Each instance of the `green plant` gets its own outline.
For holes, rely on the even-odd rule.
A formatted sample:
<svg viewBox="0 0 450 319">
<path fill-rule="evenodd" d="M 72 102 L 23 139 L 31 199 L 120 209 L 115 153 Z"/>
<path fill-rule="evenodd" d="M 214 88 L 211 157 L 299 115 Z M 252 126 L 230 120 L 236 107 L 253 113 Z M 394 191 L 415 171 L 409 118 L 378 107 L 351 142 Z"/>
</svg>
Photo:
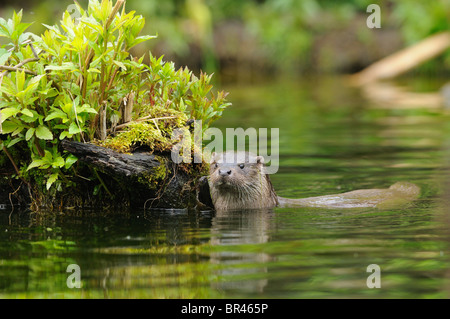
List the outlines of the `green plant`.
<svg viewBox="0 0 450 319">
<path fill-rule="evenodd" d="M 26 149 L 29 156 L 25 159 L 27 170 L 38 168 L 45 173 L 47 190 L 59 179 L 64 180 L 73 173 L 76 157 L 59 149 L 60 140 L 69 139 L 80 141 L 110 140 L 136 127 L 134 123 L 162 121 L 153 129 L 163 133 L 150 135 L 167 139 L 174 128 L 184 126 L 187 114 L 194 119 L 202 119 L 205 127 L 218 118 L 229 104 L 225 102 L 226 93 L 220 92 L 215 95 L 211 93 L 210 76 L 202 73 L 198 79 L 186 67 L 176 71 L 173 63 L 167 63 L 150 55 L 150 65 L 143 64 L 144 57 L 136 58 L 128 51 L 133 47 L 155 36 L 138 36 L 144 25 L 144 18 L 132 12 L 125 13 L 124 0 L 119 0 L 114 4 L 108 0 L 91 0 L 86 11 L 77 4 L 81 18 L 75 19 L 66 11 L 59 25 L 45 25 L 47 30 L 40 36 L 25 31 L 30 24 L 22 23 L 22 11 L 13 14 L 13 18 L 6 21 L 0 17 L 0 36 L 8 39 L 9 43 L 0 47 L 0 61 L 1 77 L 0 123 L 4 139 L 0 144 L 6 154 L 10 148 L 19 147 Z M 22 169 L 10 157 L 19 176 Z M 132 141 L 144 144 L 148 141 Z"/>
</svg>

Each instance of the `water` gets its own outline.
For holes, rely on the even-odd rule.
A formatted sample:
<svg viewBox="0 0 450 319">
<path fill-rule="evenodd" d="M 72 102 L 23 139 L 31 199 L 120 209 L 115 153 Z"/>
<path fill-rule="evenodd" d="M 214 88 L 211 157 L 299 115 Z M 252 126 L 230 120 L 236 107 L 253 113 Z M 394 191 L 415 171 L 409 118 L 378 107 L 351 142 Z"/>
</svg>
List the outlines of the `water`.
<svg viewBox="0 0 450 319">
<path fill-rule="evenodd" d="M 449 118 L 443 111 L 430 109 L 426 105 L 418 108 L 377 107 L 363 98 L 358 90 L 346 88 L 338 78 L 319 78 L 302 81 L 278 81 L 250 86 L 227 86 L 233 105 L 217 123 L 217 127 L 280 127 L 280 169 L 271 179 L 279 195 L 292 198 L 332 194 L 356 189 L 386 187 L 398 181 L 414 182 L 422 188 L 421 198 L 409 206 L 388 210 L 363 209 L 343 210 L 329 210 L 308 208 L 261 210 L 223 213 L 184 211 L 137 211 L 121 214 L 109 212 L 72 212 L 56 213 L 45 216 L 21 212 L 8 206 L 0 208 L 0 298 L 438 298 L 449 298 L 450 282 L 448 235 L 449 223 L 445 188 L 448 164 Z M 79 265 L 82 288 L 67 288 L 67 267 L 72 264 Z M 379 265 L 381 288 L 367 288 L 367 278 L 372 274 L 366 270 L 370 264 Z M 416 88 L 438 89 L 442 82 L 405 81 Z"/>
</svg>

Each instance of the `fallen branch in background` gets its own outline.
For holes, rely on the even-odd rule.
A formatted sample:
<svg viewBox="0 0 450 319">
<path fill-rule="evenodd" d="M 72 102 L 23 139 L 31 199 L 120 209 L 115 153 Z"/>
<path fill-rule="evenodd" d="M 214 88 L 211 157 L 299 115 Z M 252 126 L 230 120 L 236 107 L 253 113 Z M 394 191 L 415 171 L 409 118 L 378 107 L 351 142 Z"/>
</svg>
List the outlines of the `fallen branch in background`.
<svg viewBox="0 0 450 319">
<path fill-rule="evenodd" d="M 410 70 L 416 67 L 424 62 L 433 58 L 444 52 L 448 48 L 450 47 L 450 32 L 443 32 L 431 36 L 414 45 L 393 54 L 371 65 L 358 73 L 351 75 L 350 80 L 351 84 L 359 86 L 364 85 L 377 80 L 393 78 Z"/>
<path fill-rule="evenodd" d="M 450 106 L 450 85 L 448 84 L 443 86 L 440 92 L 421 93 L 417 92 L 408 92 L 407 88 L 401 87 L 393 83 L 385 82 L 380 82 L 380 80 L 391 79 L 400 75 L 441 54 L 450 47 L 450 32 L 443 32 L 431 36 L 414 45 L 404 49 L 372 64 L 363 70 L 350 76 L 349 81 L 350 85 L 361 87 L 363 95 L 378 106 L 401 108 L 415 108 L 419 107 L 438 108 Z"/>
</svg>

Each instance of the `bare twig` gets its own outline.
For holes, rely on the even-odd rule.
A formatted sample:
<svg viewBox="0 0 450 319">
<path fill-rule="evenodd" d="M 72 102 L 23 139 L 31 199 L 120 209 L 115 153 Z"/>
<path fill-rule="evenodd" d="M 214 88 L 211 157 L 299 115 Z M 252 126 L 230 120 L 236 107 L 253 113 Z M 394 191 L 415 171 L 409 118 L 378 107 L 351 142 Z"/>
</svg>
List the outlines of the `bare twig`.
<svg viewBox="0 0 450 319">
<path fill-rule="evenodd" d="M 127 123 L 131 121 L 131 117 L 134 104 L 134 93 L 133 91 L 129 93 L 123 101 L 124 101 L 123 115 L 122 120 L 123 118 L 123 123 Z"/>
<path fill-rule="evenodd" d="M 17 175 L 22 181 L 22 182 L 26 184 L 30 187 L 29 183 L 23 178 L 21 174 L 17 165 L 9 152 L 5 146 L 3 146 L 3 150 L 9 159 L 15 170 Z"/>
<path fill-rule="evenodd" d="M 114 72 L 113 73 L 111 77 L 107 88 L 106 91 L 109 91 L 111 88 L 113 84 L 115 77 L 119 70 L 119 69 L 120 68 L 116 67 Z"/>
<path fill-rule="evenodd" d="M 159 128 L 158 123 L 157 125 L 157 120 L 155 119 L 151 119 L 155 125 L 160 134 L 162 134 L 160 129 Z"/>
<path fill-rule="evenodd" d="M 102 140 L 102 141 L 106 139 L 107 132 L 106 125 L 106 105 L 102 105 L 104 106 L 101 106 L 99 115 L 100 119 L 100 133 L 99 131 L 100 136 L 100 140 Z"/>
<path fill-rule="evenodd" d="M 118 0 L 113 8 L 111 13 L 106 23 L 105 28 L 108 29 L 110 25 L 115 17 L 115 16 L 119 10 L 122 5 L 124 4 L 125 0 Z"/>
<path fill-rule="evenodd" d="M 16 68 L 19 68 L 26 64 L 26 63 L 39 61 L 39 57 L 35 57 L 33 58 L 29 58 L 22 61 L 18 64 L 14 67 Z M 34 71 L 28 70 L 29 71 L 33 72 Z"/>
<path fill-rule="evenodd" d="M 110 197 L 114 197 L 113 196 L 105 184 L 103 180 L 100 176 L 95 168 L 93 168 L 93 170 L 96 176 L 100 182 L 103 187 Z"/>
<path fill-rule="evenodd" d="M 39 57 L 36 52 L 32 44 L 33 43 L 29 43 L 30 48 L 35 58 L 39 60 Z"/>
<path fill-rule="evenodd" d="M 12 201 L 12 195 L 15 195 L 19 190 L 22 184 L 12 193 L 9 193 L 9 200 L 12 208 L 9 215 L 8 220 L 9 220 L 9 224 L 11 224 L 11 218 L 12 214 L 14 211 L 14 205 Z"/>
<path fill-rule="evenodd" d="M 2 65 L 1 67 L 0 65 L 0 70 L 7 70 L 1 75 L 3 76 L 8 72 L 13 71 L 17 72 L 18 71 L 22 71 L 28 74 L 35 75 L 36 77 L 37 73 L 36 72 L 26 69 L 21 68 L 19 67 L 15 67 Z"/>
<path fill-rule="evenodd" d="M 32 45 L 31 40 L 29 40 L 25 42 L 30 42 L 29 45 L 31 49 L 34 56 L 34 58 L 29 58 L 22 61 L 18 64 L 15 66 L 5 66 L 7 65 L 0 66 L 0 69 L 6 70 L 0 76 L 1 77 L 3 77 L 7 73 L 11 71 L 23 71 L 28 74 L 36 75 L 38 74 L 33 71 L 25 69 L 21 69 L 22 66 L 26 64 L 26 63 L 39 61 L 39 57 L 36 52 L 33 46 Z"/>
<path fill-rule="evenodd" d="M 9 159 L 13 166 L 15 170 L 18 175 L 19 176 L 20 176 L 20 172 L 17 165 L 16 164 L 10 153 L 8 151 L 4 145 L 3 147 L 3 152 L 5 152 L 5 153 Z"/>
<path fill-rule="evenodd" d="M 140 118 L 130 122 L 119 125 L 117 125 L 115 129 L 118 130 L 123 129 L 123 128 L 132 124 L 133 124 L 148 120 L 151 120 L 155 122 L 157 120 L 161 120 L 175 118 L 175 116 L 162 117 L 156 118 L 151 118 L 151 116 L 147 116 Z"/>
</svg>

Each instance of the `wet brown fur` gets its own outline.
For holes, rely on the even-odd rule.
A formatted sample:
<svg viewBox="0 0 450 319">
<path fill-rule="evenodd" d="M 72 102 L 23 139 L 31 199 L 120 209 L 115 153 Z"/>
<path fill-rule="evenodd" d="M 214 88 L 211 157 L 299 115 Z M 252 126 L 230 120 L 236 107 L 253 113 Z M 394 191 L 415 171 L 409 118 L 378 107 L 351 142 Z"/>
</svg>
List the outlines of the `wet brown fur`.
<svg viewBox="0 0 450 319">
<path fill-rule="evenodd" d="M 219 154 L 213 153 L 211 162 L 208 182 L 212 200 L 215 210 L 247 209 L 272 208 L 276 206 L 289 207 L 349 208 L 373 207 L 382 208 L 393 208 L 410 202 L 418 198 L 420 194 L 420 187 L 407 182 L 399 182 L 386 189 L 371 189 L 357 190 L 341 194 L 295 199 L 290 199 L 277 196 L 269 177 L 264 171 L 264 158 L 248 152 L 237 152 L 229 151 Z"/>
<path fill-rule="evenodd" d="M 268 174 L 264 173 L 264 158 L 247 152 L 227 152 L 219 154 L 213 154 L 212 161 L 210 167 L 209 182 L 212 200 L 216 210 L 242 209 L 245 208 L 271 208 L 278 205 L 278 198 L 273 187 Z M 229 161 L 227 156 L 231 156 Z"/>
</svg>

